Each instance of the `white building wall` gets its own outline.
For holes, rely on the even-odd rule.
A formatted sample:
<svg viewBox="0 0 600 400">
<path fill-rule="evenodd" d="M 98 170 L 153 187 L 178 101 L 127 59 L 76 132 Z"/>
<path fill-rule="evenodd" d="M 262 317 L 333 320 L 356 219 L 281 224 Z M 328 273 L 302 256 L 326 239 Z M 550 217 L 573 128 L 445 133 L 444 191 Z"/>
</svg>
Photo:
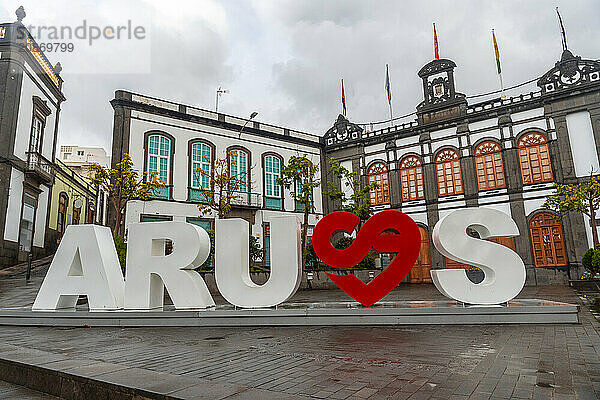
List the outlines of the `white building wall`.
<svg viewBox="0 0 600 400">
<path fill-rule="evenodd" d="M 520 112 L 514 113 L 511 114 L 511 118 L 513 122 L 514 123 L 534 118 L 538 118 L 543 119 L 544 115 L 544 109 L 543 107 L 539 107 L 534 109 Z"/>
<path fill-rule="evenodd" d="M 8 201 L 8 205 L 6 213 L 4 236 L 4 240 L 9 240 L 14 242 L 18 242 L 22 200 L 24 173 L 14 168 L 11 168 L 11 174 Z"/>
<path fill-rule="evenodd" d="M 382 151 L 381 153 L 368 155 L 369 156 L 365 156 L 365 165 L 367 166 L 374 161 L 381 161 L 385 163 L 387 162 L 386 154 Z"/>
<path fill-rule="evenodd" d="M 575 173 L 577 177 L 589 176 L 592 171 L 596 173 L 600 173 L 600 168 L 597 151 L 596 150 L 590 115 L 588 111 L 584 111 L 566 115 L 567 130 L 575 168 Z"/>
<path fill-rule="evenodd" d="M 351 187 L 347 184 L 349 180 L 347 179 L 342 179 L 340 183 L 341 187 L 341 191 L 345 194 L 346 199 L 348 199 L 353 195 L 353 191 Z M 349 172 L 353 172 L 352 162 L 351 160 L 347 160 L 340 163 L 340 165 L 349 171 Z"/>
<path fill-rule="evenodd" d="M 64 163 L 69 166 L 81 166 L 93 164 L 98 164 L 106 167 L 110 167 L 110 158 L 103 148 L 94 147 L 72 146 L 61 146 L 58 158 Z"/>
<path fill-rule="evenodd" d="M 412 153 L 421 154 L 421 146 L 417 145 L 413 145 L 415 146 L 412 146 L 396 150 L 396 156 L 398 160 L 401 160 L 404 156 L 405 154 Z"/>
<path fill-rule="evenodd" d="M 525 215 L 528 216 L 533 212 L 537 210 L 541 209 L 545 201 L 545 198 L 540 198 L 538 199 L 534 199 L 524 200 L 524 203 Z"/>
<path fill-rule="evenodd" d="M 429 137 L 433 140 L 435 140 L 451 136 L 453 136 L 456 134 L 457 128 L 453 127 L 452 128 L 448 128 L 436 131 L 431 132 Z"/>
<path fill-rule="evenodd" d="M 505 213 L 510 216 L 512 216 L 512 214 L 510 208 L 510 203 L 497 203 L 495 204 L 481 204 L 480 207 L 493 209 L 504 212 Z M 523 232 L 520 233 L 523 234 Z"/>
<path fill-rule="evenodd" d="M 475 133 L 470 135 L 471 144 L 475 146 L 475 143 L 481 139 L 490 138 L 501 139 L 500 130 L 496 128 L 497 129 L 493 129 L 482 132 Z"/>
<path fill-rule="evenodd" d="M 135 112 L 132 116 L 138 115 L 147 120 L 132 119 L 129 150 L 135 166 L 140 171 L 144 170 L 144 133 L 153 130 L 161 130 L 175 137 L 175 146 L 173 172 L 173 196 L 175 200 L 186 201 L 187 197 L 189 173 L 188 168 L 188 148 L 190 140 L 201 138 L 212 143 L 216 149 L 215 158 L 225 158 L 227 148 L 236 145 L 245 147 L 251 153 L 251 192 L 262 194 L 263 186 L 262 155 L 268 152 L 275 152 L 284 159 L 284 163 L 288 163 L 290 156 L 300 156 L 305 155 L 315 163 L 320 163 L 320 156 L 317 149 L 305 146 L 260 137 L 244 133 L 239 137 L 238 133 L 219 128 L 187 123 L 170 119 L 166 125 L 166 118 Z M 289 190 L 285 189 L 285 209 L 294 209 L 294 200 Z M 316 204 L 317 212 L 322 212 L 322 204 Z M 315 191 L 315 196 L 320 195 L 320 191 Z"/>
<path fill-rule="evenodd" d="M 594 248 L 593 243 L 592 229 L 590 224 L 590 220 L 591 220 L 587 215 L 583 215 L 584 222 L 584 226 L 586 231 L 586 236 L 589 248 Z"/>
<path fill-rule="evenodd" d="M 456 137 L 452 138 L 438 141 L 432 143 L 432 150 L 434 153 L 439 149 L 445 146 L 449 146 L 458 147 L 459 145 L 458 139 Z"/>
<path fill-rule="evenodd" d="M 47 213 L 49 206 L 49 189 L 47 186 L 41 185 L 40 188 L 42 190 L 38 197 L 34 232 L 33 245 L 39 247 L 44 247 L 45 234 L 46 230 L 46 223 Z M 83 209 L 82 212 L 86 212 Z"/>
<path fill-rule="evenodd" d="M 469 129 L 470 131 L 474 131 L 482 129 L 489 128 L 497 127 L 497 119 L 495 118 L 491 118 L 482 121 L 472 122 L 468 124 Z"/>
<path fill-rule="evenodd" d="M 164 131 L 175 138 L 173 163 L 171 167 L 173 172 L 172 188 L 174 201 L 166 201 L 158 200 L 129 202 L 126 214 L 126 224 L 140 221 L 140 214 L 172 216 L 174 221 L 184 221 L 188 218 L 216 218 L 214 212 L 201 215 L 196 204 L 187 203 L 189 181 L 189 141 L 195 139 L 202 139 L 212 143 L 216 148 L 212 159 L 225 158 L 227 149 L 233 146 L 242 146 L 250 152 L 250 166 L 251 192 L 263 195 L 263 173 L 262 158 L 265 153 L 275 153 L 282 157 L 285 165 L 292 156 L 306 156 L 315 164 L 321 163 L 319 149 L 307 146 L 255 135 L 248 133 L 227 130 L 222 128 L 197 124 L 161 116 L 134 111 L 131 118 L 129 151 L 136 169 L 144 171 L 144 134 L 149 131 Z M 295 211 L 295 202 L 291 192 L 294 188 L 284 189 L 284 211 L 258 210 L 255 214 L 255 222 L 251 229 L 252 234 L 258 236 L 262 235 L 262 223 L 275 216 L 295 215 L 302 219 L 303 214 Z M 322 214 L 323 210 L 321 187 L 314 189 L 315 209 L 316 214 Z M 315 224 L 317 216 L 313 214 L 310 218 L 309 224 Z M 349 165 L 341 164 L 352 170 L 351 161 Z M 319 172 L 315 179 L 320 179 Z"/>
<path fill-rule="evenodd" d="M 42 144 L 42 155 L 51 161 L 52 156 L 55 122 L 57 110 L 52 101 L 35 83 L 29 74 L 23 74 L 23 79 L 18 116 L 14 149 L 15 156 L 26 161 L 26 153 L 29 149 L 29 145 L 33 112 L 33 97 L 34 95 L 46 101 L 47 106 L 51 109 L 51 114 L 46 119 Z M 25 69 L 29 70 L 27 65 Z"/>
</svg>

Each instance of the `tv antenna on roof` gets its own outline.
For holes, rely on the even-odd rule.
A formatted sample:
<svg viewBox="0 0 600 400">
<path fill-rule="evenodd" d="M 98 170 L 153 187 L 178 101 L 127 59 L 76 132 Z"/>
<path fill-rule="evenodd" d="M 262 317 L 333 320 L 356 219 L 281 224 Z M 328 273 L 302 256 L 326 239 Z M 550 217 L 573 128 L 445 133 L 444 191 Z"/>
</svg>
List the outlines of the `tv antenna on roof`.
<svg viewBox="0 0 600 400">
<path fill-rule="evenodd" d="M 219 99 L 222 94 L 228 94 L 229 92 L 229 90 L 224 89 L 223 90 L 221 86 L 219 86 L 216 92 L 216 99 L 215 112 L 218 112 Z"/>
</svg>

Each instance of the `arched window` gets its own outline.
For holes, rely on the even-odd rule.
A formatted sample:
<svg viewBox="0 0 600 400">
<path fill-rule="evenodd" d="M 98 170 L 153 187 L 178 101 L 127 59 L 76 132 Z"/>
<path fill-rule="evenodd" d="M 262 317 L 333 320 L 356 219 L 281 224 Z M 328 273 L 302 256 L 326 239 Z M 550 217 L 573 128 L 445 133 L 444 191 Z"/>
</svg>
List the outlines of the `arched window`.
<svg viewBox="0 0 600 400">
<path fill-rule="evenodd" d="M 490 141 L 485 141 L 477 146 L 475 149 L 475 161 L 477 176 L 478 187 L 480 191 L 492 189 L 502 188 L 506 186 L 503 168 L 503 164 L 501 150 L 500 146 L 496 142 Z"/>
<path fill-rule="evenodd" d="M 87 210 L 86 223 L 91 224 L 95 223 L 95 206 L 93 202 L 88 202 L 87 206 Z"/>
<path fill-rule="evenodd" d="M 386 165 L 382 162 L 376 162 L 369 167 L 368 172 L 368 176 L 369 184 L 377 183 L 378 187 L 371 190 L 370 193 L 370 200 L 372 205 L 386 204 L 390 202 L 388 172 Z"/>
<path fill-rule="evenodd" d="M 210 190 L 210 184 L 212 175 L 213 157 L 213 148 L 209 143 L 197 141 L 191 144 L 190 149 L 190 160 L 189 165 L 190 169 L 189 173 L 191 178 L 189 196 L 191 201 L 201 201 L 205 200 L 205 193 L 203 193 L 201 189 Z"/>
<path fill-rule="evenodd" d="M 436 158 L 436 165 L 438 184 L 438 192 L 439 196 L 445 196 L 463 193 L 463 189 L 460 165 L 458 153 L 452 149 L 445 149 L 438 154 Z"/>
<path fill-rule="evenodd" d="M 519 157 L 522 176 L 523 185 L 552 181 L 553 177 L 547 140 L 542 133 L 532 132 L 522 136 L 517 143 L 519 150 Z"/>
<path fill-rule="evenodd" d="M 74 204 L 77 204 L 77 198 L 74 203 L 73 216 L 72 220 L 72 224 L 77 225 L 80 223 L 81 210 L 81 206 L 78 207 Z"/>
<path fill-rule="evenodd" d="M 264 188 L 265 208 L 281 210 L 283 206 L 282 190 L 281 186 L 277 181 L 281 175 L 282 161 L 280 157 L 275 155 L 265 155 L 263 163 L 264 167 Z"/>
<path fill-rule="evenodd" d="M 250 192 L 249 169 L 249 153 L 245 150 L 236 148 L 229 151 L 229 168 L 231 177 L 237 177 L 236 182 L 238 186 L 237 191 L 242 193 L 246 193 Z"/>
<path fill-rule="evenodd" d="M 155 192 L 155 197 L 168 199 L 170 196 L 171 157 L 172 143 L 171 139 L 164 135 L 158 134 L 150 134 L 147 139 L 147 163 L 146 170 L 148 174 L 157 173 L 156 178 L 161 182 L 167 186 Z"/>
<path fill-rule="evenodd" d="M 64 192 L 59 193 L 59 201 L 57 221 L 57 229 L 60 237 L 64 233 L 66 226 L 66 216 L 68 204 L 68 195 Z"/>
<path fill-rule="evenodd" d="M 542 212 L 534 216 L 530 222 L 529 227 L 535 267 L 544 267 L 567 266 L 567 261 L 562 228 L 560 223 L 556 221 L 552 213 Z"/>
<path fill-rule="evenodd" d="M 403 201 L 410 201 L 424 198 L 424 190 L 422 168 L 420 160 L 415 156 L 408 156 L 403 159 L 400 165 L 401 184 Z"/>
</svg>

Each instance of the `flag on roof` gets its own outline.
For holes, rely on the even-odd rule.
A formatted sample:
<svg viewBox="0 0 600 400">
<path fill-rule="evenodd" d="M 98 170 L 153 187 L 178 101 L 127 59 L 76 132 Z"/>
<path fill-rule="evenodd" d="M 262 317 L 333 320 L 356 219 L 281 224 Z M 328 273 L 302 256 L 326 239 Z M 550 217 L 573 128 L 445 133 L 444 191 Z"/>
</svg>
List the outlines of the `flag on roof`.
<svg viewBox="0 0 600 400">
<path fill-rule="evenodd" d="M 386 79 L 385 86 L 387 94 L 388 102 L 391 106 L 391 100 L 392 96 L 391 91 L 391 86 L 389 76 L 389 67 L 387 63 L 386 66 Z"/>
<path fill-rule="evenodd" d="M 496 38 L 495 35 L 493 28 L 492 31 L 493 43 L 495 55 L 497 67 L 497 70 L 498 74 L 501 74 L 501 68 L 499 51 Z"/>
<path fill-rule="evenodd" d="M 433 26 L 434 32 L 434 56 L 435 60 L 439 60 L 439 55 L 438 42 L 436 28 L 434 22 Z"/>
<path fill-rule="evenodd" d="M 343 78 L 341 81 L 341 99 L 343 111 L 343 115 L 346 116 L 346 101 L 345 96 Z"/>
</svg>

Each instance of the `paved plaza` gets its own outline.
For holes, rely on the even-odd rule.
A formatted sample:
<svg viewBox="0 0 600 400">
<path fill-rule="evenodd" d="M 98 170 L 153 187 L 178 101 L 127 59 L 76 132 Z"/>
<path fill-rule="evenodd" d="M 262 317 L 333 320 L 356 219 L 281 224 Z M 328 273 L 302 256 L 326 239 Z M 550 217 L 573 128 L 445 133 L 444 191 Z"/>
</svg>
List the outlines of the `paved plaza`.
<svg viewBox="0 0 600 400">
<path fill-rule="evenodd" d="M 380 327 L 180 328 L 68 328 L 0 327 L 0 359 L 26 355 L 26 362 L 61 371 L 86 371 L 92 379 L 142 386 L 175 398 L 248 398 L 417 399 L 600 399 L 600 325 L 589 312 L 586 304 L 567 286 L 525 287 L 519 298 L 540 298 L 581 304 L 580 324 L 554 325 L 422 326 Z M 42 278 L 36 275 L 28 285 L 21 277 L 0 279 L 0 306 L 31 305 Z M 443 299 L 432 285 L 405 285 L 390 293 L 384 300 L 402 300 Z M 343 291 L 299 291 L 291 301 L 347 300 Z M 40 393 L 23 393 L 22 398 L 40 398 Z M 0 385 L 0 397 L 6 388 Z"/>
</svg>

